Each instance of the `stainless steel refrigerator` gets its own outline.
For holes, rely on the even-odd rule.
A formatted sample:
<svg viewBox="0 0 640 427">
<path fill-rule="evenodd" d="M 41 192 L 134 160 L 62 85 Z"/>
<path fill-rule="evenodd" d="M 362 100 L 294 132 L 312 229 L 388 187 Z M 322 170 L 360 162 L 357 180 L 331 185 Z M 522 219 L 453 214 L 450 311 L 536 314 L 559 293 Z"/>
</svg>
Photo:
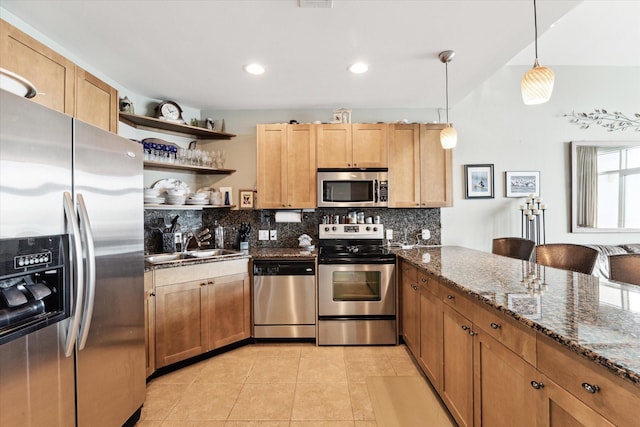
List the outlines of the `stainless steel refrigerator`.
<svg viewBox="0 0 640 427">
<path fill-rule="evenodd" d="M 67 310 L 58 310 L 64 320 L 38 325 L 35 321 L 21 334 L 18 321 L 13 328 L 0 329 L 0 426 L 117 426 L 134 422 L 139 415 L 145 396 L 145 366 L 143 292 L 143 198 L 142 151 L 139 144 L 99 129 L 0 89 L 0 254 L 14 262 L 1 265 L 8 280 L 0 280 L 0 291 L 8 293 L 27 287 L 17 283 L 21 271 L 28 282 L 29 269 L 20 265 L 21 261 L 43 263 L 43 276 L 48 272 L 48 256 L 33 254 L 13 256 L 8 242 L 19 242 L 16 247 L 30 246 L 44 236 L 59 236 L 66 252 L 60 256 L 66 260 L 65 288 L 52 286 L 53 293 L 68 296 Z M 12 307 L 5 297 L 5 311 L 9 314 L 21 306 Z"/>
</svg>

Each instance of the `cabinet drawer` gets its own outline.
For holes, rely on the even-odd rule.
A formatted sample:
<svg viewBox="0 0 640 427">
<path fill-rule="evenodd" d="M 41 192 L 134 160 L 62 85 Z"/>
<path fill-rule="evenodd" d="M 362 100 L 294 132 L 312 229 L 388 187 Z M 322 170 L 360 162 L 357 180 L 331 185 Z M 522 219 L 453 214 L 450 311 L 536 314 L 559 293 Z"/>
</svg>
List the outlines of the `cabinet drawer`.
<svg viewBox="0 0 640 427">
<path fill-rule="evenodd" d="M 473 314 L 473 323 L 515 353 L 535 367 L 536 365 L 536 336 L 534 331 L 518 324 L 504 315 L 498 312 L 493 312 L 478 305 L 478 307 Z"/>
<path fill-rule="evenodd" d="M 440 289 L 441 287 L 437 279 L 429 274 L 420 271 L 418 275 L 418 285 L 423 289 L 430 292 L 432 294 L 437 298 L 441 297 L 440 296 Z"/>
<path fill-rule="evenodd" d="M 453 308 L 460 313 L 471 319 L 471 314 L 476 307 L 476 303 L 472 302 L 469 297 L 465 296 L 463 293 L 456 290 L 446 285 L 442 285 L 439 294 L 443 302 L 449 306 Z"/>
<path fill-rule="evenodd" d="M 565 349 L 547 337 L 538 334 L 537 352 L 538 369 L 556 383 L 603 416 L 617 425 L 637 425 L 638 419 L 638 409 L 640 405 L 640 387 L 635 386 L 616 376 L 607 372 L 604 368 Z M 586 387 L 592 387 L 593 393 L 588 391 Z"/>
</svg>

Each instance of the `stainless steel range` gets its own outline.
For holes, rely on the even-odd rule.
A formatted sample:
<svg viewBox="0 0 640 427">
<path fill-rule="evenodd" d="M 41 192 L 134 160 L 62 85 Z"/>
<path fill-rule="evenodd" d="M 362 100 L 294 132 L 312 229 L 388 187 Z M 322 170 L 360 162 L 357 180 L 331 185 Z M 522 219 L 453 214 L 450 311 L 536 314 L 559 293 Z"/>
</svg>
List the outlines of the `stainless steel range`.
<svg viewBox="0 0 640 427">
<path fill-rule="evenodd" d="M 321 224 L 319 230 L 318 287 L 318 345 L 397 345 L 396 312 L 395 256 L 383 245 L 384 228 L 382 224 Z"/>
</svg>

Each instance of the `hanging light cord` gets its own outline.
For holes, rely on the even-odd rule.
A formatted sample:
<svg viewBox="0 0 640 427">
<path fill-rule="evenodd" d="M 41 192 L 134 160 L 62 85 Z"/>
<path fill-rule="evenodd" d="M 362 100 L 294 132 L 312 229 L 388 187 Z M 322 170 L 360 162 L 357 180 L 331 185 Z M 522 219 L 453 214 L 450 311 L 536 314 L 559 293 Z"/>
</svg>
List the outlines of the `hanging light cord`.
<svg viewBox="0 0 640 427">
<path fill-rule="evenodd" d="M 537 15 L 536 0 L 533 0 L 534 8 L 534 37 L 535 44 L 534 42 L 535 48 L 535 58 L 536 64 L 538 61 L 538 43 L 537 22 Z"/>
<path fill-rule="evenodd" d="M 448 59 L 445 63 L 445 83 L 446 103 L 446 118 L 447 126 L 449 126 L 449 119 L 448 114 L 449 110 L 448 103 Z"/>
</svg>

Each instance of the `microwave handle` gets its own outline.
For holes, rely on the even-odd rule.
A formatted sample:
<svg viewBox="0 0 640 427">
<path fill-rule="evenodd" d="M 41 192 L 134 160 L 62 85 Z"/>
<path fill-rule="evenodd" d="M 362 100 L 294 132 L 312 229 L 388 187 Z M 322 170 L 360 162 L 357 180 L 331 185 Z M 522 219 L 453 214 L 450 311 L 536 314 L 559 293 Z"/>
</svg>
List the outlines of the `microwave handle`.
<svg viewBox="0 0 640 427">
<path fill-rule="evenodd" d="M 374 180 L 374 202 L 377 203 L 378 203 L 379 199 L 379 182 L 376 178 L 376 180 Z"/>
</svg>

